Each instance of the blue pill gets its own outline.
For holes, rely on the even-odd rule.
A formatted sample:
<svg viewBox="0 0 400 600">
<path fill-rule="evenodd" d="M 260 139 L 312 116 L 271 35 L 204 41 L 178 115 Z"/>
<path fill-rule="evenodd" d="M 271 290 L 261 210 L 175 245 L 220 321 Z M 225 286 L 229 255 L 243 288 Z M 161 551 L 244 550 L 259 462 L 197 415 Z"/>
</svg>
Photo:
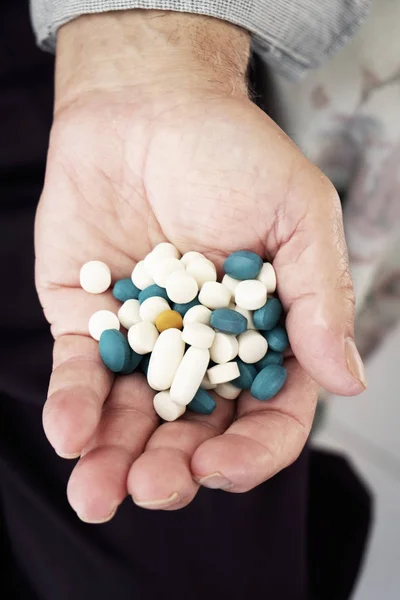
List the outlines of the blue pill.
<svg viewBox="0 0 400 600">
<path fill-rule="evenodd" d="M 142 355 L 139 354 L 135 352 L 131 349 L 130 352 L 129 360 L 128 361 L 123 368 L 119 373 L 122 374 L 127 375 L 133 373 L 139 366 L 142 360 Z"/>
<path fill-rule="evenodd" d="M 269 331 L 265 331 L 264 336 L 268 343 L 268 347 L 272 350 L 278 352 L 282 352 L 286 350 L 289 346 L 289 341 L 287 333 L 285 327 L 277 326 Z"/>
<path fill-rule="evenodd" d="M 130 278 L 125 278 L 127 279 L 122 279 L 117 281 L 114 286 L 112 292 L 114 297 L 122 302 L 124 302 L 130 299 L 137 299 L 140 293 L 140 289 L 136 287 Z"/>
<path fill-rule="evenodd" d="M 220 308 L 214 310 L 211 314 L 210 321 L 210 325 L 214 328 L 222 332 L 230 334 L 238 335 L 247 330 L 248 323 L 246 317 L 240 313 L 234 310 L 226 308 Z"/>
<path fill-rule="evenodd" d="M 266 354 L 261 360 L 256 363 L 256 368 L 260 371 L 267 366 L 272 364 L 277 365 L 282 365 L 283 363 L 283 356 L 281 353 L 268 349 L 267 353 Z"/>
<path fill-rule="evenodd" d="M 275 298 L 271 298 L 267 300 L 265 305 L 259 309 L 254 311 L 253 316 L 253 320 L 255 327 L 259 330 L 270 330 L 276 327 L 282 314 L 282 305 L 279 299 Z"/>
<path fill-rule="evenodd" d="M 224 272 L 230 276 L 238 280 L 242 280 L 253 279 L 257 277 L 263 265 L 262 259 L 256 253 L 244 250 L 239 250 L 241 251 L 234 252 L 224 261 L 223 266 Z"/>
<path fill-rule="evenodd" d="M 112 371 L 118 373 L 125 369 L 129 364 L 131 357 L 131 349 L 125 336 L 119 331 L 115 329 L 111 329 L 103 332 L 100 338 L 99 345 L 100 356 L 104 364 Z"/>
<path fill-rule="evenodd" d="M 140 292 L 138 298 L 140 303 L 144 302 L 147 299 L 154 296 L 161 297 L 168 301 L 169 299 L 166 289 L 161 287 L 156 284 L 153 284 L 141 291 Z"/>
<path fill-rule="evenodd" d="M 259 400 L 264 401 L 272 398 L 282 389 L 287 377 L 287 371 L 283 366 L 277 365 L 268 365 L 258 373 L 251 387 L 251 392 L 252 396 Z"/>
<path fill-rule="evenodd" d="M 139 368 L 142 373 L 146 376 L 147 376 L 148 369 L 151 356 L 151 353 L 144 355 L 140 363 Z"/>
<path fill-rule="evenodd" d="M 195 306 L 200 304 L 200 303 L 197 296 L 195 296 L 197 297 L 190 302 L 186 303 L 174 303 L 173 306 L 173 310 L 174 310 L 181 314 L 182 317 L 184 317 L 187 311 L 191 308 Z"/>
<path fill-rule="evenodd" d="M 231 383 L 235 386 L 241 389 L 246 390 L 250 389 L 252 384 L 254 380 L 257 375 L 257 371 L 254 365 L 245 363 L 239 359 L 235 361 L 237 364 L 239 369 L 240 375 L 238 378 L 234 379 Z"/>
<path fill-rule="evenodd" d="M 216 406 L 216 402 L 209 393 L 201 388 L 200 387 L 193 399 L 188 405 L 187 408 L 196 413 L 209 415 L 215 410 Z"/>
</svg>

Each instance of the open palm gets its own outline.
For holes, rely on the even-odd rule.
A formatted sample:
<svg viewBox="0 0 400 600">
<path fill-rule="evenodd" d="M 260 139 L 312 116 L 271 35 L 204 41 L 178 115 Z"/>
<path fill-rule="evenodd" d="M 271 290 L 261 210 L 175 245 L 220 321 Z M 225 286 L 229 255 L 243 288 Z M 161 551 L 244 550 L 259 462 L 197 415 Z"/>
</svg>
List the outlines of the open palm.
<svg viewBox="0 0 400 600">
<path fill-rule="evenodd" d="M 82 519 L 93 522 L 109 519 L 128 492 L 141 507 L 177 509 L 191 502 L 200 484 L 236 492 L 249 490 L 292 462 L 298 456 L 308 436 L 314 412 L 317 387 L 313 380 L 338 394 L 356 394 L 364 388 L 349 370 L 345 355 L 345 339 L 353 333 L 353 301 L 338 200 L 332 186 L 268 117 L 247 100 L 225 99 L 176 104 L 156 117 L 120 94 L 98 94 L 61 113 L 55 120 L 51 140 L 45 186 L 38 211 L 36 227 L 36 280 L 41 302 L 55 338 L 54 367 L 44 414 L 44 427 L 49 440 L 60 455 L 81 457 L 72 473 L 68 488 L 69 501 Z M 152 405 L 152 391 L 141 373 L 115 379 L 100 361 L 97 343 L 88 336 L 87 323 L 92 313 L 101 308 L 117 309 L 118 303 L 110 293 L 91 297 L 79 288 L 79 267 L 92 258 L 109 264 L 114 280 L 129 276 L 134 265 L 160 241 L 171 241 L 182 252 L 197 249 L 219 264 L 231 252 L 245 247 L 273 260 L 278 279 L 278 291 L 288 314 L 287 325 L 295 358 L 288 359 L 288 382 L 275 399 L 263 404 L 244 392 L 236 403 L 219 397 L 216 411 L 209 417 L 187 413 L 177 422 L 160 424 Z"/>
</svg>

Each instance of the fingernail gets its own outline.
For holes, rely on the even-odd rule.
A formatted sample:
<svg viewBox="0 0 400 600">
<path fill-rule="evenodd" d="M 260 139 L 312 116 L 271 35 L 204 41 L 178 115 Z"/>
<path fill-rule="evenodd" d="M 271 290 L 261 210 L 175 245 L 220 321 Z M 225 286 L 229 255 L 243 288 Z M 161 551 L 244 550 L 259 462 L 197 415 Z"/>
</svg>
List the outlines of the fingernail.
<svg viewBox="0 0 400 600">
<path fill-rule="evenodd" d="M 367 387 L 367 383 L 364 366 L 363 362 L 357 349 L 354 340 L 348 336 L 345 341 L 345 349 L 347 365 L 349 369 L 352 374 L 363 386 L 365 388 Z"/>
<path fill-rule="evenodd" d="M 56 450 L 56 452 L 61 458 L 68 459 L 75 459 L 79 457 L 80 457 L 80 453 L 68 454 L 64 454 Z"/>
<path fill-rule="evenodd" d="M 180 499 L 180 495 L 176 492 L 173 492 L 169 497 L 160 499 L 150 500 L 140 500 L 132 496 L 134 503 L 139 506 L 145 508 L 158 508 L 160 509 L 168 507 L 176 503 Z"/>
<path fill-rule="evenodd" d="M 97 520 L 91 519 L 82 515 L 81 516 L 78 512 L 77 514 L 80 520 L 88 524 L 101 524 L 110 521 L 114 516 L 117 510 L 117 508 L 115 508 L 110 514 L 103 518 Z"/>
<path fill-rule="evenodd" d="M 219 472 L 216 472 L 201 478 L 195 478 L 198 483 L 203 486 L 212 489 L 227 489 L 233 486 L 233 483 L 225 477 Z"/>
</svg>

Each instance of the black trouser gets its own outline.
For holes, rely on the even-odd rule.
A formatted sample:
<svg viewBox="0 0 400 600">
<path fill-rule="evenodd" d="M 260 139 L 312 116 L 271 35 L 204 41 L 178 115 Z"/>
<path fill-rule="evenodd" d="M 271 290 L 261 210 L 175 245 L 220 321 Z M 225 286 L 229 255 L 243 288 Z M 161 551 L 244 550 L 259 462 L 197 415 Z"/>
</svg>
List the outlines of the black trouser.
<svg viewBox="0 0 400 600">
<path fill-rule="evenodd" d="M 242 495 L 202 489 L 189 507 L 176 512 L 152 512 L 137 508 L 128 497 L 110 523 L 95 526 L 81 523 L 68 504 L 65 491 L 68 478 L 74 463 L 57 457 L 46 440 L 41 425 L 41 413 L 51 366 L 52 340 L 35 293 L 33 275 L 33 227 L 35 210 L 42 186 L 48 135 L 51 121 L 53 58 L 35 48 L 28 18 L 27 2 L 3 1 L 0 10 L 0 278 L 2 285 L 0 300 L 0 469 L 1 515 L 4 549 L 1 567 L 5 599 L 42 600 L 110 600 L 152 599 L 199 600 L 209 598 L 292 600 L 346 598 L 351 587 L 365 536 L 369 503 L 362 488 L 357 492 L 365 508 L 347 570 L 337 564 L 340 547 L 336 526 L 324 540 L 325 507 L 330 503 L 327 516 L 330 524 L 335 512 L 338 522 L 343 521 L 333 476 L 321 486 L 319 472 L 326 473 L 325 463 L 305 450 L 295 464 L 252 492 Z M 333 572 L 336 581 L 345 580 L 342 595 L 331 596 L 321 592 Z M 356 531 L 354 515 L 346 524 L 346 534 Z M 325 547 L 330 549 L 331 566 L 324 558 Z M 349 503 L 354 495 L 346 493 L 339 498 Z M 319 557 L 318 570 L 313 569 L 315 555 Z"/>
</svg>

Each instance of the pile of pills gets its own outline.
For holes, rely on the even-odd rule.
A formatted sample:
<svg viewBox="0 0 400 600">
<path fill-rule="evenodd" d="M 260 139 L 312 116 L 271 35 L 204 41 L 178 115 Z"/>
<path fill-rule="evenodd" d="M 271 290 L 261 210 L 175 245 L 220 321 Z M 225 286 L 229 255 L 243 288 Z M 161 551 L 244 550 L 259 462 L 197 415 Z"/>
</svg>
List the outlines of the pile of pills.
<svg viewBox="0 0 400 600">
<path fill-rule="evenodd" d="M 154 398 L 154 409 L 163 420 L 172 421 L 180 417 L 187 409 L 204 414 L 211 414 L 217 405 L 211 391 L 225 398 L 235 400 L 243 390 L 249 390 L 252 396 L 262 401 L 270 399 L 280 391 L 286 380 L 286 370 L 283 366 L 283 352 L 290 346 L 287 334 L 281 323 L 283 316 L 282 306 L 278 298 L 273 296 L 276 289 L 276 277 L 272 264 L 263 262 L 257 254 L 244 250 L 232 253 L 223 263 L 224 277 L 218 283 L 216 266 L 199 252 L 188 252 L 182 256 L 173 244 L 161 243 L 142 261 L 137 263 L 130 278 L 117 281 L 113 288 L 113 296 L 122 303 L 117 315 L 108 310 L 99 310 L 90 318 L 88 326 L 90 335 L 99 342 L 100 355 L 105 365 L 114 373 L 129 374 L 138 369 L 146 375 L 150 387 L 157 392 Z M 91 261 L 83 265 L 80 274 L 80 282 L 83 289 L 92 294 L 104 293 L 110 286 L 112 278 L 109 267 L 101 261 Z M 127 330 L 127 336 L 120 331 L 121 326 Z"/>
</svg>

